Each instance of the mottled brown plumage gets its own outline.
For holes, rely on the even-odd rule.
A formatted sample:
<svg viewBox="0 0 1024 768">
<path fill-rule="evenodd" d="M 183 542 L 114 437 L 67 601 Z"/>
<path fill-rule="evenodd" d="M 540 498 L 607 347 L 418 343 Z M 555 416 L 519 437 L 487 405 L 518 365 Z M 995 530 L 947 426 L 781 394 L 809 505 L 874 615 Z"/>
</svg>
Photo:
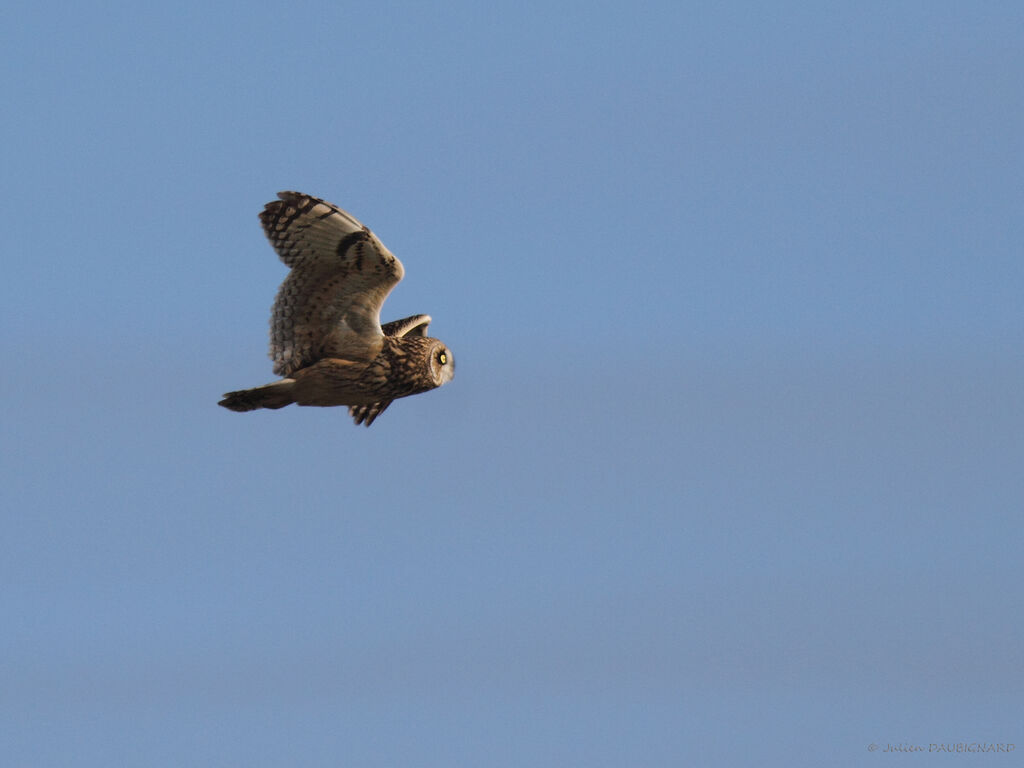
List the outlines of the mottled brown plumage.
<svg viewBox="0 0 1024 768">
<path fill-rule="evenodd" d="M 393 400 L 441 386 L 454 376 L 454 360 L 442 341 L 425 336 L 431 317 L 416 315 L 380 326 L 380 306 L 405 273 L 401 263 L 369 230 L 348 213 L 322 200 L 295 192 L 281 192 L 278 200 L 267 204 L 259 216 L 266 236 L 290 271 L 279 290 L 272 310 L 270 355 L 275 373 L 285 378 L 260 387 L 228 393 L 219 404 L 231 410 L 277 409 L 290 404 L 325 406 L 347 405 L 356 423 L 369 425 Z"/>
</svg>

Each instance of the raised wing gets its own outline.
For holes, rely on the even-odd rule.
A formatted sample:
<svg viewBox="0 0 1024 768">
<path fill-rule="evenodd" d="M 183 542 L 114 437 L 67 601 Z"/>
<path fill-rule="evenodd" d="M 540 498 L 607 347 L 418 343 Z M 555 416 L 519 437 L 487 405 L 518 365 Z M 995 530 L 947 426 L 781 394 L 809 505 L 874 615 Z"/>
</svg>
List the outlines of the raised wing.
<svg viewBox="0 0 1024 768">
<path fill-rule="evenodd" d="M 296 192 L 280 192 L 279 200 L 268 203 L 259 216 L 263 230 L 281 259 L 292 270 L 279 289 L 272 311 L 270 352 L 276 374 L 286 376 L 325 357 L 369 360 L 376 356 L 383 334 L 379 319 L 380 309 L 386 297 L 405 274 L 401 263 L 370 230 L 349 214 L 326 201 Z"/>
<path fill-rule="evenodd" d="M 421 314 L 390 322 L 382 326 L 383 335 L 400 337 L 408 335 L 425 337 L 427 329 L 431 320 L 431 316 Z M 349 411 L 354 420 L 356 425 L 363 424 L 369 427 L 373 422 L 393 401 L 388 400 L 370 405 L 350 406 Z"/>
</svg>

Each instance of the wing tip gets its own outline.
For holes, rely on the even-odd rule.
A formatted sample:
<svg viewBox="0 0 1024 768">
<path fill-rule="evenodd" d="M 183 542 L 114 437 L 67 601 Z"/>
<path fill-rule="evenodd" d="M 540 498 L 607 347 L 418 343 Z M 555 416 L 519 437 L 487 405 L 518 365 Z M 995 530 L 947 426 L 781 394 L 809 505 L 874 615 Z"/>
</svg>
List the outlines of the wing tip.
<svg viewBox="0 0 1024 768">
<path fill-rule="evenodd" d="M 371 405 L 349 406 L 349 412 L 354 421 L 357 426 L 362 424 L 368 428 L 382 412 L 389 406 L 391 401 L 382 403 L 375 403 Z"/>
<path fill-rule="evenodd" d="M 396 336 L 400 337 L 408 335 L 427 337 L 427 330 L 432 320 L 431 316 L 424 314 L 418 314 L 390 322 L 382 325 L 382 332 L 387 336 Z"/>
<path fill-rule="evenodd" d="M 305 201 L 311 201 L 315 203 L 324 202 L 319 198 L 300 192 L 292 190 L 284 190 L 277 193 L 277 199 L 267 202 L 259 214 L 261 219 L 270 214 L 278 210 L 288 203 L 297 204 L 297 207 L 305 204 Z"/>
</svg>

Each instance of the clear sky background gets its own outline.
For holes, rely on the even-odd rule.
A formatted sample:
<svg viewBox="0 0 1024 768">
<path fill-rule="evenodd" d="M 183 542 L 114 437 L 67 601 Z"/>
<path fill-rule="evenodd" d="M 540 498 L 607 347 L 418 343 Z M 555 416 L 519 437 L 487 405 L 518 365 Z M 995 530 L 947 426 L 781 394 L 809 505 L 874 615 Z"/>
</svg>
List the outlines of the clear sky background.
<svg viewBox="0 0 1024 768">
<path fill-rule="evenodd" d="M 1011 741 L 1024 751 L 1024 406 L 1024 7 L 1019 3 L 192 2 L 14 3 L 0 29 L 3 101 L 2 460 L 0 562 L 0 764 L 15 766 L 869 766 L 892 760 L 868 745 Z M 234 414 L 215 405 L 222 393 L 273 379 L 266 354 L 268 310 L 285 270 L 263 238 L 255 215 L 280 189 L 297 189 L 334 201 L 371 226 L 407 267 L 383 319 L 427 312 L 459 363 L 450 386 L 396 403 L 367 431 L 338 408 Z"/>
</svg>

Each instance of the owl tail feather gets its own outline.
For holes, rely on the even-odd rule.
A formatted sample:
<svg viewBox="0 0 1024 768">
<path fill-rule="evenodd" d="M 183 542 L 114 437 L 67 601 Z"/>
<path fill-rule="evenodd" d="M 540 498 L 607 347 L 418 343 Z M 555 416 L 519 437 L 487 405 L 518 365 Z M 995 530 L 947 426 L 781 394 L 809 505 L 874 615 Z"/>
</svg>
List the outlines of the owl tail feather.
<svg viewBox="0 0 1024 768">
<path fill-rule="evenodd" d="M 281 408 L 294 402 L 293 390 L 294 380 L 287 378 L 255 388 L 231 392 L 225 394 L 219 405 L 236 412 L 244 412 L 262 408 L 273 409 Z"/>
</svg>

